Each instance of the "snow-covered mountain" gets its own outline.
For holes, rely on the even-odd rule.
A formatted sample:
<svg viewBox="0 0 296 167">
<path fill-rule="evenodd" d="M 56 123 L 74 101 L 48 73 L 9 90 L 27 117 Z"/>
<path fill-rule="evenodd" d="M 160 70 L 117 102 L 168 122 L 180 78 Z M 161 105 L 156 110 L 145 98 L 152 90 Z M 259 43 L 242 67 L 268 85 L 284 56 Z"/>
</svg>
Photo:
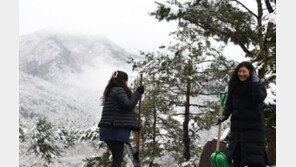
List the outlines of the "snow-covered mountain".
<svg viewBox="0 0 296 167">
<path fill-rule="evenodd" d="M 37 32 L 37 33 L 26 35 L 20 37 L 19 64 L 20 75 L 19 82 L 20 86 L 19 93 L 19 99 L 20 119 L 29 125 L 30 120 L 43 115 L 53 122 L 58 125 L 66 125 L 80 127 L 88 127 L 98 122 L 100 118 L 101 107 L 99 99 L 101 98 L 102 92 L 113 70 L 119 69 L 129 71 L 131 66 L 126 63 L 129 56 L 133 56 L 117 45 L 103 37 L 98 36 L 67 34 L 48 32 Z"/>
<path fill-rule="evenodd" d="M 19 54 L 20 70 L 30 74 L 44 79 L 50 81 L 65 81 L 64 77 L 68 78 L 79 73 L 83 72 L 83 68 L 88 67 L 99 67 L 104 62 L 108 62 L 108 64 L 118 65 L 126 62 L 130 54 L 115 44 L 103 37 L 97 36 L 72 35 L 66 34 L 43 32 L 38 32 L 38 33 L 22 36 L 20 38 L 20 52 Z"/>
</svg>

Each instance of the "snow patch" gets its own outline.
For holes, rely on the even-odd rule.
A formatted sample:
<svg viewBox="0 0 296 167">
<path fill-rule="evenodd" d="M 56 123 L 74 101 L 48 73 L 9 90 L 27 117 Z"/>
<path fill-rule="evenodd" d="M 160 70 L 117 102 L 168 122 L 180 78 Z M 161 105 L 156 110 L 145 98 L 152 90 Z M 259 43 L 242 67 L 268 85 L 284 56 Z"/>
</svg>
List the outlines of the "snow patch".
<svg viewBox="0 0 296 167">
<path fill-rule="evenodd" d="M 274 12 L 269 14 L 268 17 L 268 21 L 274 24 L 276 24 L 276 9 Z"/>
<path fill-rule="evenodd" d="M 180 8 L 176 5 L 172 5 L 170 9 L 171 9 L 170 12 L 170 13 L 174 15 L 178 15 L 178 14 L 180 10 Z"/>
<path fill-rule="evenodd" d="M 225 129 L 220 139 L 222 141 L 225 139 L 230 132 L 230 128 L 228 127 L 229 128 Z"/>
</svg>

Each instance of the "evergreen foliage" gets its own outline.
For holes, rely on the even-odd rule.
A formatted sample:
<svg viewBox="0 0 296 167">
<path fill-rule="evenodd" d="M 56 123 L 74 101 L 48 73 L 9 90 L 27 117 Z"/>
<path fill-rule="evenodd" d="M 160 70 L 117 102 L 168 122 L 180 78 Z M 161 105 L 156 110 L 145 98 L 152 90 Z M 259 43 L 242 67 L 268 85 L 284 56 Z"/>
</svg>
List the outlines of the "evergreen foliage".
<svg viewBox="0 0 296 167">
<path fill-rule="evenodd" d="M 166 124 L 162 121 L 162 125 L 178 125 L 173 117 L 175 116 L 184 119 L 182 132 L 183 138 L 175 126 L 171 134 L 173 138 L 168 140 L 173 140 L 172 143 L 166 141 L 163 143 L 170 143 L 171 146 L 166 145 L 165 149 L 172 147 L 176 150 L 171 152 L 178 162 L 190 161 L 191 150 L 196 150 L 197 146 L 190 143 L 190 139 L 194 138 L 194 140 L 198 138 L 198 131 L 211 128 L 218 112 L 217 106 L 219 106 L 218 99 L 219 91 L 224 90 L 227 84 L 231 70 L 235 64 L 235 62 L 227 60 L 221 53 L 222 48 L 216 48 L 212 47 L 210 41 L 203 38 L 196 38 L 196 32 L 200 32 L 191 24 L 185 22 L 179 25 L 178 30 L 172 33 L 177 42 L 167 46 L 161 46 L 157 53 L 148 53 L 140 52 L 145 57 L 144 60 L 136 61 L 132 59 L 130 61 L 133 65 L 133 70 L 147 74 L 147 80 L 145 84 L 148 88 L 144 97 L 149 96 L 163 103 L 159 106 L 166 106 L 186 110 L 183 112 L 175 111 L 168 114 L 170 118 L 166 118 Z M 184 148 L 180 150 L 180 140 L 183 144 Z M 189 124 L 190 120 L 198 121 Z M 179 154 L 184 153 L 181 160 Z M 155 91 L 155 94 L 149 93 L 149 91 Z M 168 127 L 161 127 L 167 131 Z M 160 104 L 150 105 L 149 106 L 157 106 Z M 153 107 L 147 110 L 153 111 Z"/>
<path fill-rule="evenodd" d="M 100 135 L 99 128 L 97 127 L 94 127 L 87 129 L 79 132 L 80 136 L 79 138 L 80 142 L 82 140 L 88 140 L 92 141 L 99 140 L 99 133 Z"/>
<path fill-rule="evenodd" d="M 45 118 L 38 118 L 38 119 L 34 128 L 31 133 L 32 133 L 30 144 L 29 151 L 31 151 L 36 155 L 40 157 L 44 160 L 44 166 L 46 166 L 53 162 L 54 159 L 58 158 L 62 152 L 62 151 L 57 141 L 57 138 L 54 133 L 53 129 L 53 125 Z"/>
<path fill-rule="evenodd" d="M 154 161 L 159 157 L 163 155 L 163 148 L 161 148 L 162 142 L 160 141 L 162 134 L 160 133 L 160 129 L 166 129 L 161 124 L 161 116 L 168 114 L 173 109 L 165 103 L 163 96 L 159 94 L 159 90 L 157 85 L 158 80 L 156 80 L 155 75 L 144 75 L 143 81 L 145 86 L 145 93 L 142 98 L 142 116 L 141 114 L 142 125 L 141 132 L 142 130 L 141 143 L 141 149 L 140 154 L 142 165 L 157 166 L 161 165 Z M 139 86 L 139 78 L 137 78 L 132 85 L 136 88 Z M 135 110 L 138 111 L 138 105 Z"/>
<path fill-rule="evenodd" d="M 23 126 L 20 120 L 19 123 L 19 141 L 21 142 L 25 142 L 25 130 L 24 132 Z"/>
<path fill-rule="evenodd" d="M 60 127 L 57 129 L 57 133 L 59 137 L 59 141 L 63 148 L 67 148 L 74 145 L 77 140 L 77 136 L 76 132 L 77 133 L 74 129 L 69 129 L 71 130 L 64 128 L 66 127 Z"/>
<path fill-rule="evenodd" d="M 251 58 L 252 62 L 256 63 L 259 70 L 259 75 L 267 87 L 269 83 L 275 83 L 275 72 L 276 54 L 275 50 L 276 46 L 276 28 L 275 23 L 268 21 L 268 15 L 274 12 L 275 4 L 277 2 L 268 0 L 264 1 L 268 10 L 263 10 L 263 5 L 262 0 L 256 0 L 257 8 L 256 12 L 252 11 L 243 1 L 237 0 L 221 0 L 217 1 L 199 0 L 193 0 L 181 3 L 177 0 L 172 0 L 165 3 L 156 2 L 158 9 L 150 14 L 158 20 L 168 20 L 166 21 L 178 20 L 180 25 L 184 22 L 191 22 L 199 31 L 195 33 L 198 34 L 197 39 L 201 36 L 208 38 L 213 38 L 214 40 L 224 42 L 226 46 L 230 42 L 236 45 L 240 46 L 245 53 L 247 57 Z M 178 8 L 178 12 L 172 12 L 173 8 Z"/>
<path fill-rule="evenodd" d="M 92 156 L 94 157 L 84 159 L 83 162 L 85 162 L 83 166 L 84 167 L 99 167 L 103 165 L 101 162 L 101 157 L 100 157 L 96 155 Z"/>
</svg>

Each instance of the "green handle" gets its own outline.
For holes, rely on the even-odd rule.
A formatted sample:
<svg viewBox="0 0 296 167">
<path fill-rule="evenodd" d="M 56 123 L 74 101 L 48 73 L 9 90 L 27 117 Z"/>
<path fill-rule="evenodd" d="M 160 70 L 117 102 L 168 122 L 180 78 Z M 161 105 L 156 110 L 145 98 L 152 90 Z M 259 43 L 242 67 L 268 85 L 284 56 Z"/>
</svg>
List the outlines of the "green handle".
<svg viewBox="0 0 296 167">
<path fill-rule="evenodd" d="M 226 98 L 227 94 L 227 92 L 220 92 L 220 96 L 221 106 L 222 108 L 224 106 L 224 102 Z"/>
</svg>

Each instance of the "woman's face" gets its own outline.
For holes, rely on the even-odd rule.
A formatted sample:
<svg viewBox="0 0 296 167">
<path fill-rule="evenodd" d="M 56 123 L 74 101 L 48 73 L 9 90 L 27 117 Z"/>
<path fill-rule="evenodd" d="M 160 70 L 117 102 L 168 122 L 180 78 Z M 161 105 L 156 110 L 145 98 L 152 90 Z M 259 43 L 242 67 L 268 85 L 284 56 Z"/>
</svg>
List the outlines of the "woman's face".
<svg viewBox="0 0 296 167">
<path fill-rule="evenodd" d="M 128 81 L 126 81 L 125 84 L 128 85 Z"/>
<path fill-rule="evenodd" d="M 244 67 L 239 68 L 238 73 L 238 77 L 240 81 L 244 81 L 248 79 L 250 76 L 250 72 L 247 68 L 243 66 Z"/>
</svg>

